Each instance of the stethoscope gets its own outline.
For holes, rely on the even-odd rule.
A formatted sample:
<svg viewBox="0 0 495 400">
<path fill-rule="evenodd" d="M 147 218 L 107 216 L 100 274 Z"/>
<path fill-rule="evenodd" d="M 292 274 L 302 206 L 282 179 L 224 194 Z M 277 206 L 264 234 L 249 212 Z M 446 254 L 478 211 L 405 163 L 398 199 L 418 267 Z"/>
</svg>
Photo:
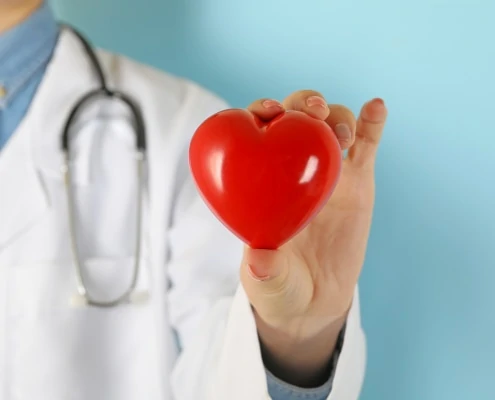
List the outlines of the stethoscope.
<svg viewBox="0 0 495 400">
<path fill-rule="evenodd" d="M 70 238 L 73 262 L 75 266 L 77 285 L 77 295 L 71 299 L 72 304 L 100 307 L 114 307 L 121 304 L 133 302 L 133 296 L 136 290 L 141 265 L 141 243 L 142 235 L 141 231 L 142 213 L 142 200 L 144 165 L 146 150 L 146 131 L 142 114 L 137 104 L 127 95 L 119 91 L 110 89 L 107 85 L 103 70 L 91 45 L 80 33 L 71 26 L 63 25 L 63 28 L 68 29 L 79 39 L 91 63 L 93 69 L 98 78 L 99 87 L 83 95 L 70 112 L 64 127 L 61 139 L 61 149 L 64 156 L 63 167 L 64 181 L 68 205 Z M 134 126 L 136 153 L 136 161 L 138 178 L 137 197 L 137 231 L 135 241 L 135 257 L 132 277 L 127 289 L 118 296 L 110 300 L 99 300 L 93 297 L 89 291 L 84 275 L 77 240 L 77 236 L 75 224 L 75 212 L 70 161 L 70 142 L 69 133 L 79 112 L 90 102 L 102 97 L 119 100 L 129 107 L 133 118 Z"/>
</svg>

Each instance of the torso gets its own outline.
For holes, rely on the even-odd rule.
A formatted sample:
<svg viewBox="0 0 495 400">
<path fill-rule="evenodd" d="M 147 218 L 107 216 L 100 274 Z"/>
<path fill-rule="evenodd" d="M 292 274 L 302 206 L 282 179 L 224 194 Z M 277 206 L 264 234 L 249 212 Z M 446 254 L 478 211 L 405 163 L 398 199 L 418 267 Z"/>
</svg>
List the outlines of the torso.
<svg viewBox="0 0 495 400">
<path fill-rule="evenodd" d="M 69 80 L 79 78 L 72 88 L 53 100 L 53 107 L 47 106 L 46 115 L 58 114 L 58 120 L 43 117 L 42 103 L 50 100 L 50 82 L 44 83 L 28 116 L 0 156 L 0 225 L 0 276 L 0 399 L 5 400 L 49 399 L 54 400 L 136 400 L 168 400 L 167 377 L 177 356 L 177 350 L 167 318 L 167 229 L 181 165 L 181 146 L 184 139 L 167 133 L 174 131 L 185 90 L 182 83 L 161 76 L 161 83 L 171 82 L 169 87 L 153 88 L 153 78 L 136 72 L 137 65 L 102 55 L 104 62 L 118 82 L 125 82 L 123 90 L 132 90 L 135 97 L 143 100 L 149 147 L 144 208 L 142 265 L 138 288 L 150 293 L 149 301 L 139 305 L 129 304 L 107 309 L 71 306 L 70 301 L 76 290 L 75 272 L 70 245 L 66 192 L 58 168 L 60 161 L 58 141 L 67 110 L 79 94 L 90 89 L 92 82 L 89 72 L 73 71 Z M 94 294 L 101 297 L 113 296 L 126 289 L 132 272 L 135 247 L 136 176 L 133 155 L 134 144 L 127 113 L 114 105 L 108 107 L 102 102 L 82 117 L 73 140 L 77 233 L 86 275 Z M 62 79 L 60 66 L 71 57 L 85 57 L 80 54 L 64 54 L 61 48 L 45 80 Z M 74 38 L 66 36 L 60 46 L 74 46 Z"/>
</svg>

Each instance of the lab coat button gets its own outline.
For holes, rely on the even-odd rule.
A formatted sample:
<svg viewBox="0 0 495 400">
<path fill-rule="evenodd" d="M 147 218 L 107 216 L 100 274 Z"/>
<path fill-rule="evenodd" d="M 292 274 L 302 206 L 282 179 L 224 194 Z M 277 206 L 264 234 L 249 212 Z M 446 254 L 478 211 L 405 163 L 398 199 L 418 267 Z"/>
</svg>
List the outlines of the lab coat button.
<svg viewBox="0 0 495 400">
<path fill-rule="evenodd" d="M 7 95 L 7 91 L 5 87 L 1 85 L 0 86 L 0 99 L 4 98 Z"/>
</svg>

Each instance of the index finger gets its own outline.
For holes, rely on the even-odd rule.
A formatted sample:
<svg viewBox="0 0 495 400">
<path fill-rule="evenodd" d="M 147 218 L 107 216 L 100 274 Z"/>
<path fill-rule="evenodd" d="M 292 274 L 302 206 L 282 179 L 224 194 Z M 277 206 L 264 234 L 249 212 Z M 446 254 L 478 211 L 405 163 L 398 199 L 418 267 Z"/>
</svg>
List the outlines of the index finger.
<svg viewBox="0 0 495 400">
<path fill-rule="evenodd" d="M 329 116 L 330 110 L 324 96 L 319 92 L 312 90 L 302 90 L 293 93 L 286 98 L 282 103 L 285 109 L 305 112 L 307 114 L 319 119 L 324 120 Z"/>
</svg>

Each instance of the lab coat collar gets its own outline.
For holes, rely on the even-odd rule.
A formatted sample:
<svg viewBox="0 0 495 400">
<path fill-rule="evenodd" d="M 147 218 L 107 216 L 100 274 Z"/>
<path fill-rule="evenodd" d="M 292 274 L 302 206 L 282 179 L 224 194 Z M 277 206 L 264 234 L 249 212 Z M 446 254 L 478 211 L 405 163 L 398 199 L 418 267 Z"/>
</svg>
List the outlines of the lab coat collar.
<svg viewBox="0 0 495 400">
<path fill-rule="evenodd" d="M 96 78 L 77 38 L 72 33 L 62 30 L 55 52 L 28 112 L 13 136 L 0 153 L 0 252 L 10 245 L 13 241 L 29 229 L 43 214 L 50 204 L 50 200 L 41 176 L 62 180 L 61 168 L 63 159 L 59 144 L 62 130 L 71 109 L 78 99 L 89 90 L 97 86 Z M 90 146 L 79 146 L 74 142 L 75 154 L 78 163 L 77 174 L 73 177 L 76 185 L 88 184 L 90 167 L 89 150 Z"/>
</svg>

